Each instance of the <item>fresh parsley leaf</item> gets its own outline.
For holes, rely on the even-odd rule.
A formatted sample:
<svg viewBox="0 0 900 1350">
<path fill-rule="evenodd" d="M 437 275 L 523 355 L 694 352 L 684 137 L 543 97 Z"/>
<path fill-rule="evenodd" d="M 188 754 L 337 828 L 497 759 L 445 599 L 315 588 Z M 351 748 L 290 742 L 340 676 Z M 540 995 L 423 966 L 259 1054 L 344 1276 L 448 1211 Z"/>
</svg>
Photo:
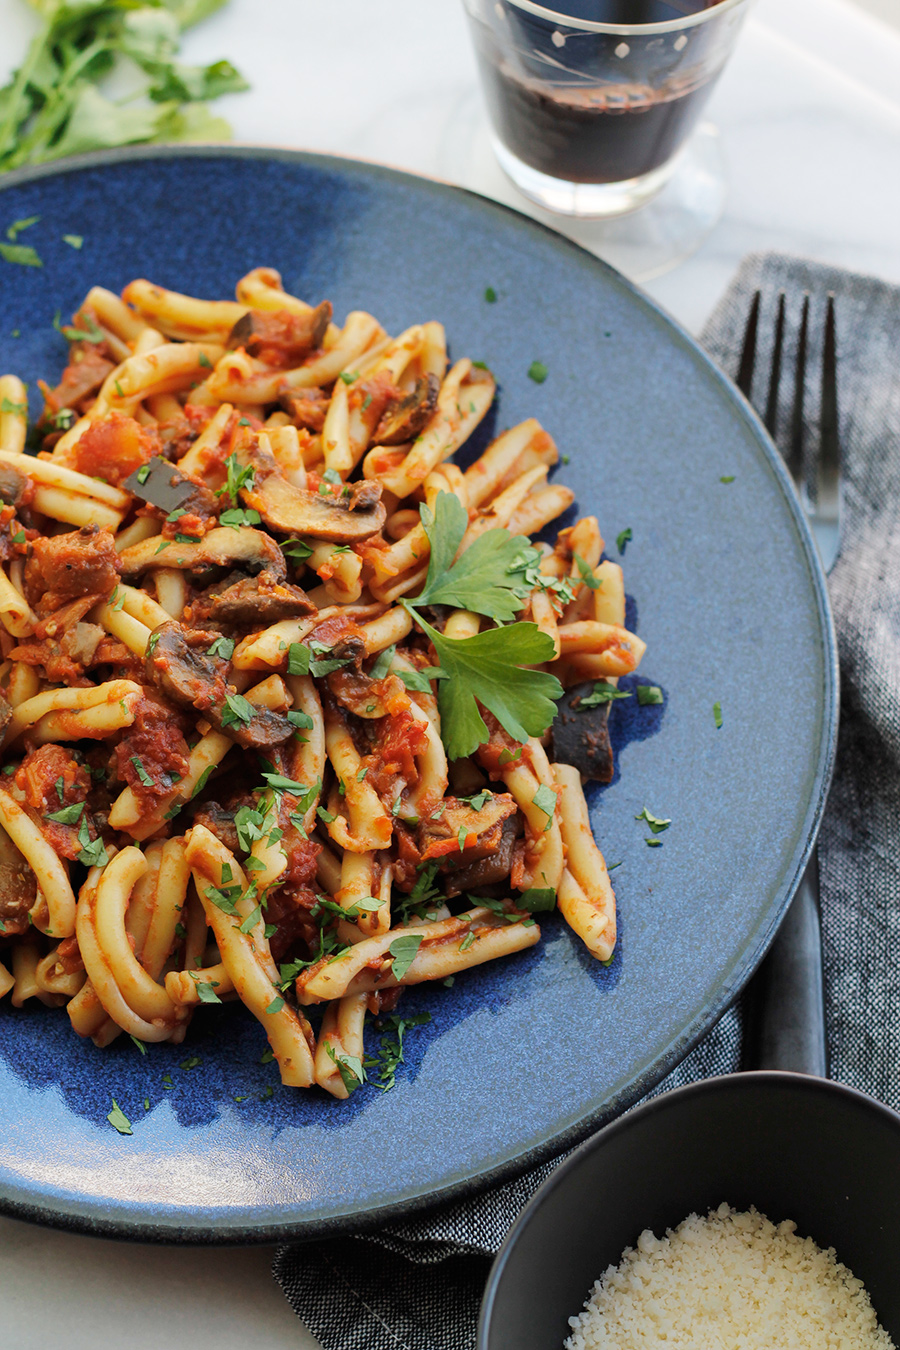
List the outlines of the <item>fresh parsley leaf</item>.
<svg viewBox="0 0 900 1350">
<path fill-rule="evenodd" d="M 137 1037 L 130 1033 L 129 1034 L 130 1038 L 138 1050 L 142 1055 L 146 1056 L 148 1052 L 145 1042 L 141 1040 Z"/>
<path fill-rule="evenodd" d="M 530 365 L 527 373 L 529 378 L 536 383 L 541 384 L 546 380 L 549 372 L 547 366 L 539 361 L 535 360 Z"/>
<path fill-rule="evenodd" d="M 150 474 L 151 468 L 150 463 L 146 463 L 141 466 L 137 472 L 137 482 L 142 485 L 146 482 Z"/>
<path fill-rule="evenodd" d="M 326 1043 L 326 1052 L 337 1068 L 342 1082 L 349 1095 L 366 1081 L 366 1072 L 359 1058 L 342 1052 L 336 1052 L 330 1043 Z"/>
<path fill-rule="evenodd" d="M 249 725 L 255 714 L 254 707 L 242 695 L 226 693 L 225 698 L 226 707 L 221 718 L 222 728 L 239 723 Z"/>
<path fill-rule="evenodd" d="M 75 250 L 80 250 L 83 246 L 84 240 L 83 236 L 74 234 L 66 234 L 62 236 L 62 240 Z"/>
<path fill-rule="evenodd" d="M 29 246 L 0 242 L 0 257 L 8 263 L 32 267 L 43 267 L 43 262 L 33 247 Z"/>
<path fill-rule="evenodd" d="M 627 543 L 631 541 L 633 537 L 632 529 L 629 526 L 618 534 L 616 540 L 617 549 L 620 554 L 624 554 Z"/>
<path fill-rule="evenodd" d="M 385 678 L 389 671 L 396 651 L 396 644 L 393 644 L 379 652 L 369 672 L 370 679 L 375 680 L 380 680 Z"/>
<path fill-rule="evenodd" d="M 294 794 L 307 794 L 310 790 L 307 786 L 293 779 L 277 773 L 266 771 L 261 775 L 269 787 L 277 791 L 285 791 Z"/>
<path fill-rule="evenodd" d="M 581 556 L 576 553 L 574 559 L 582 581 L 590 590 L 596 590 L 602 587 L 602 580 L 595 576 L 593 570 L 590 566 Z"/>
<path fill-rule="evenodd" d="M 291 538 L 281 543 L 281 549 L 284 555 L 296 562 L 301 562 L 307 560 L 312 554 L 312 547 L 300 538 Z"/>
<path fill-rule="evenodd" d="M 225 460 L 226 482 L 217 492 L 218 496 L 227 495 L 237 506 L 239 493 L 242 488 L 248 488 L 253 486 L 255 475 L 255 467 L 251 464 L 242 467 L 239 462 L 236 453 L 232 452 Z"/>
<path fill-rule="evenodd" d="M 723 484 L 729 484 L 735 482 L 735 475 L 727 475 L 725 476 L 721 476 L 719 481 Z"/>
<path fill-rule="evenodd" d="M 260 512 L 252 508 L 231 508 L 222 512 L 219 516 L 219 525 L 238 529 L 244 526 L 258 526 L 261 522 Z"/>
<path fill-rule="evenodd" d="M 504 529 L 491 530 L 481 534 L 454 564 L 454 559 L 468 524 L 468 513 L 453 493 L 440 493 L 436 500 L 433 514 L 426 506 L 420 507 L 420 516 L 431 546 L 428 572 L 425 585 L 420 595 L 404 603 L 408 609 L 415 610 L 428 605 L 446 605 L 482 614 L 498 623 L 509 623 L 524 606 L 527 591 L 517 570 L 529 541 L 522 536 L 514 536 Z"/>
<path fill-rule="evenodd" d="M 278 1012 L 283 1008 L 285 1001 L 281 995 L 277 995 L 265 1009 L 266 1014 L 274 1014 Z"/>
<path fill-rule="evenodd" d="M 379 1020 L 385 1029 L 377 1056 L 372 1060 L 367 1062 L 367 1067 L 376 1069 L 376 1076 L 370 1076 L 368 1080 L 383 1091 L 388 1091 L 395 1085 L 396 1073 L 400 1064 L 405 1062 L 404 1055 L 404 1039 L 406 1031 L 411 1027 L 422 1025 L 431 1022 L 431 1015 L 427 1012 L 405 1017 L 394 1015 Z"/>
<path fill-rule="evenodd" d="M 105 340 L 103 333 L 90 314 L 80 313 L 75 317 L 81 319 L 82 326 L 65 326 L 60 323 L 60 311 L 56 311 L 53 321 L 53 326 L 69 343 L 80 342 L 86 342 L 97 345 Z"/>
<path fill-rule="evenodd" d="M 664 699 L 662 690 L 658 686 L 644 685 L 637 686 L 637 697 L 639 706 L 650 706 L 663 704 Z"/>
<path fill-rule="evenodd" d="M 424 670 L 409 671 L 401 668 L 395 671 L 407 691 L 431 694 L 431 685 L 426 671 L 434 671 L 432 678 L 443 677 L 443 672 L 438 668 L 429 667 Z"/>
<path fill-rule="evenodd" d="M 458 949 L 460 953 L 464 953 L 471 949 L 475 945 L 476 937 L 474 933 L 470 931 L 465 936 Z"/>
<path fill-rule="evenodd" d="M 292 643 L 288 648 L 288 675 L 305 675 L 309 673 L 311 656 L 309 648 L 301 643 Z"/>
<path fill-rule="evenodd" d="M 77 837 L 77 841 L 82 848 L 77 858 L 85 867 L 105 866 L 109 859 L 101 837 L 91 841 L 89 828 L 86 815 L 82 815 L 81 823 Z"/>
<path fill-rule="evenodd" d="M 27 414 L 27 404 L 15 402 L 5 396 L 0 402 L 0 413 L 7 414 L 19 417 L 25 417 Z"/>
<path fill-rule="evenodd" d="M 395 938 L 388 949 L 393 958 L 392 975 L 400 982 L 408 971 L 418 951 L 422 941 L 422 934 L 409 934 Z"/>
<path fill-rule="evenodd" d="M 642 820 L 646 822 L 654 836 L 668 829 L 671 823 L 670 819 L 656 817 L 645 807 L 640 814 L 635 817 L 636 820 Z"/>
<path fill-rule="evenodd" d="M 491 285 L 485 288 L 484 297 L 485 301 L 489 303 L 494 303 L 497 299 L 497 292 Z"/>
<path fill-rule="evenodd" d="M 713 714 L 716 730 L 721 729 L 723 722 L 721 703 L 717 700 L 713 705 Z"/>
<path fill-rule="evenodd" d="M 84 810 L 85 802 L 79 802 L 65 807 L 60 810 L 45 816 L 46 820 L 64 825 L 73 826 L 80 821 Z"/>
<path fill-rule="evenodd" d="M 199 1066 L 203 1060 L 198 1056 L 191 1056 L 184 1061 L 180 1062 L 178 1066 L 182 1071 L 190 1071 Z"/>
<path fill-rule="evenodd" d="M 6 238 L 14 243 L 19 233 L 39 222 L 41 218 L 38 214 L 14 222 L 6 229 Z"/>
<path fill-rule="evenodd" d="M 594 683 L 592 694 L 581 697 L 576 706 L 576 711 L 582 711 L 606 704 L 619 699 L 625 699 L 631 696 L 628 691 L 620 690 L 615 686 L 602 680 Z"/>
<path fill-rule="evenodd" d="M 146 772 L 142 760 L 137 756 L 131 756 L 130 761 L 134 768 L 142 785 L 151 787 L 156 785 L 154 779 Z"/>
<path fill-rule="evenodd" d="M 556 906 L 556 893 L 553 889 L 537 888 L 530 888 L 521 894 L 516 900 L 517 907 L 533 913 L 553 910 Z"/>
<path fill-rule="evenodd" d="M 550 829 L 557 805 L 557 794 L 547 784 L 540 784 L 532 799 L 532 803 L 548 817 L 544 830 L 546 831 Z"/>
<path fill-rule="evenodd" d="M 440 681 L 438 694 L 442 737 L 450 759 L 466 757 L 489 739 L 487 728 L 477 706 L 478 701 L 491 711 L 509 735 L 520 741 L 543 734 L 556 714 L 555 700 L 562 695 L 562 687 L 555 676 L 525 668 L 553 659 L 553 640 L 530 622 L 485 631 L 466 639 L 447 639 L 420 618 L 419 623 L 432 641 L 446 677 Z"/>
<path fill-rule="evenodd" d="M 300 729 L 312 729 L 314 725 L 313 717 L 301 710 L 289 710 L 286 715 L 289 722 L 294 726 Z"/>
<path fill-rule="evenodd" d="M 227 914 L 232 915 L 236 913 L 236 904 L 241 895 L 241 888 L 237 886 L 224 888 L 208 887 L 204 893 L 205 897 L 218 908 Z"/>
<path fill-rule="evenodd" d="M 191 800 L 197 797 L 204 789 L 213 771 L 215 765 L 208 765 L 202 772 L 191 794 Z"/>
<path fill-rule="evenodd" d="M 230 662 L 235 646 L 235 641 L 220 635 L 211 645 L 207 650 L 207 654 Z"/>
<path fill-rule="evenodd" d="M 107 1116 L 107 1120 L 120 1135 L 133 1135 L 131 1123 L 114 1098 L 112 1098 L 112 1108 Z"/>
</svg>

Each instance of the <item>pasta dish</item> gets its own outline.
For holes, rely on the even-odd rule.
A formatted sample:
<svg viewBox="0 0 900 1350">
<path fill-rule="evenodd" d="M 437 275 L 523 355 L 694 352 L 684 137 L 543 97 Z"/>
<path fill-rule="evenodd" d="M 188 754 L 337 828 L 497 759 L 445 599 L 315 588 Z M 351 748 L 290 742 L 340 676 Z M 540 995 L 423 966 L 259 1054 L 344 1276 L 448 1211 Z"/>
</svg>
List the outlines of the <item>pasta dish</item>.
<svg viewBox="0 0 900 1350">
<path fill-rule="evenodd" d="M 263 1025 L 284 1083 L 346 1097 L 365 1080 L 365 1016 L 391 1012 L 404 987 L 439 980 L 538 943 L 540 914 L 556 908 L 596 959 L 609 961 L 616 941 L 615 897 L 589 822 L 581 778 L 612 776 L 607 720 L 619 677 L 635 671 L 645 645 L 626 628 L 622 568 L 608 559 L 593 516 L 560 529 L 553 543 L 530 541 L 573 505 L 573 492 L 547 477 L 560 455 L 550 435 L 532 418 L 488 440 L 478 429 L 495 399 L 495 377 L 477 360 L 449 361 L 442 324 L 424 321 L 391 338 L 369 313 L 353 311 L 339 328 L 326 301 L 314 307 L 285 291 L 277 271 L 259 267 L 238 282 L 235 300 L 197 300 L 136 279 L 119 296 L 95 286 L 65 328 L 70 360 L 31 428 L 25 387 L 14 374 L 0 377 L 0 993 L 65 1009 L 75 1032 L 104 1047 L 124 1032 L 141 1042 L 181 1041 L 198 1007 L 238 998 Z"/>
</svg>

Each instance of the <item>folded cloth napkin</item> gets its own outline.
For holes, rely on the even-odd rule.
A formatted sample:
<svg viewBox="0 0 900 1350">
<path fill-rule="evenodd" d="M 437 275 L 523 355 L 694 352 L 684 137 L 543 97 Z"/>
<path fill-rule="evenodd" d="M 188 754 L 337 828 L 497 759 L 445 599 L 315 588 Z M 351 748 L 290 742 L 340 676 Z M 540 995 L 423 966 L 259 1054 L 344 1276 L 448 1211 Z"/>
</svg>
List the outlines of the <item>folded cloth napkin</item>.
<svg viewBox="0 0 900 1350">
<path fill-rule="evenodd" d="M 838 767 L 819 839 L 826 1009 L 831 1075 L 900 1109 L 900 964 L 891 959 L 900 944 L 900 468 L 900 287 L 774 253 L 748 256 L 700 338 L 712 357 L 733 376 L 750 302 L 757 287 L 766 295 L 811 293 L 814 299 L 810 334 L 819 334 L 821 296 L 835 292 L 838 335 L 840 421 L 845 499 L 840 557 L 829 579 L 843 676 Z M 273 1271 L 296 1312 L 327 1350 L 474 1350 L 479 1305 L 490 1263 L 517 1214 L 557 1164 L 558 1159 L 478 1196 L 382 1227 L 374 1233 L 280 1248 Z M 736 1005 L 656 1091 L 660 1092 L 703 1077 L 737 1070 L 741 1064 L 741 1013 Z M 806 411 L 812 424 L 817 416 L 816 348 L 812 346 Z M 761 323 L 757 364 L 766 369 L 768 323 Z M 797 333 L 787 326 L 785 357 L 789 363 Z"/>
</svg>

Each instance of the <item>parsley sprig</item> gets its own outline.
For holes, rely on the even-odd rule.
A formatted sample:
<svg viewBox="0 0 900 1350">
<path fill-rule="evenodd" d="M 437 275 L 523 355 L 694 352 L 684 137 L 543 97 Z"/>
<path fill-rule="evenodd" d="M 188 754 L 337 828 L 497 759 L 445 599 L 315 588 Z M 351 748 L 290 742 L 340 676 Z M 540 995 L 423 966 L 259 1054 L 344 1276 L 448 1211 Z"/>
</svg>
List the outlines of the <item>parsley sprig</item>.
<svg viewBox="0 0 900 1350">
<path fill-rule="evenodd" d="M 555 700 L 564 692 L 555 676 L 527 668 L 551 660 L 554 653 L 553 640 L 533 623 L 511 622 L 524 605 L 529 587 L 522 570 L 535 562 L 528 540 L 500 528 L 481 535 L 454 564 L 454 559 L 468 524 L 467 512 L 453 494 L 443 493 L 437 497 L 433 514 L 425 505 L 419 509 L 431 547 L 428 573 L 421 595 L 401 601 L 433 644 L 441 668 L 431 676 L 439 679 L 439 703 L 443 742 L 452 759 L 468 756 L 490 737 L 477 703 L 490 710 L 510 736 L 521 742 L 544 733 L 556 714 Z M 426 621 L 420 610 L 437 604 L 478 612 L 501 626 L 461 639 L 447 638 Z"/>
</svg>

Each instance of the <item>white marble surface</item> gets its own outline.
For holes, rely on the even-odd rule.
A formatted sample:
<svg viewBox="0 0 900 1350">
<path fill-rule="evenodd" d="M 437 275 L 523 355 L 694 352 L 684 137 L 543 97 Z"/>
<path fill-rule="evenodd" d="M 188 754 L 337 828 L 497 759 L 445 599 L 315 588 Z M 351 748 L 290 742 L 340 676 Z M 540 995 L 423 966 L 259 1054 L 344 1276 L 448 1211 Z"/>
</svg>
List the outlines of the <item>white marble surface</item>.
<svg viewBox="0 0 900 1350">
<path fill-rule="evenodd" d="M 730 193 L 723 219 L 693 258 L 646 288 L 685 325 L 697 331 L 745 251 L 778 248 L 900 281 L 900 35 L 864 9 L 900 23 L 899 0 L 861 0 L 864 10 L 840 0 L 759 0 L 710 105 L 729 165 Z M 233 0 L 225 10 L 187 38 L 185 59 L 232 58 L 251 79 L 253 92 L 221 101 L 240 141 L 303 147 L 377 160 L 440 177 L 461 163 L 469 185 L 512 201 L 514 195 L 487 159 L 464 153 L 479 115 L 473 64 L 459 0 Z M 316 1344 L 295 1318 L 269 1275 L 270 1249 L 205 1250 L 150 1248 L 49 1232 L 0 1218 L 0 1348 L 43 1350 L 49 1342 L 78 1350 L 125 1344 L 132 1350 L 156 1350 L 160 1345 L 210 1343 L 223 1350 L 251 1345 L 257 1350 L 313 1350 Z M 20 0 L 0 0 L 0 84 L 18 60 L 34 21 Z"/>
</svg>

